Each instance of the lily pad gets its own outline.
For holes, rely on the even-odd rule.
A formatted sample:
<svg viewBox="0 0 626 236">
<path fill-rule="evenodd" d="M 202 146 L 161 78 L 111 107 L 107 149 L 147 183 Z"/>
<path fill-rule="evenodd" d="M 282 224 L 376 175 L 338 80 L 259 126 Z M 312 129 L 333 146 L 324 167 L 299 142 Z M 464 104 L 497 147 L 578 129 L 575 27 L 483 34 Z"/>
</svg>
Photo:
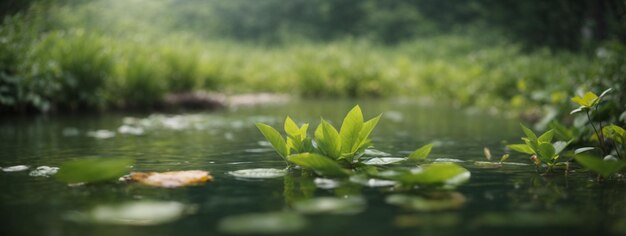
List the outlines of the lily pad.
<svg viewBox="0 0 626 236">
<path fill-rule="evenodd" d="M 440 211 L 444 210 L 457 209 L 463 206 L 466 201 L 465 197 L 459 193 L 454 192 L 450 193 L 446 193 L 432 194 L 428 197 L 420 196 L 415 196 L 400 194 L 395 194 L 391 195 L 386 198 L 386 202 L 389 204 L 394 205 L 413 210 L 420 211 L 430 212 L 431 211 Z"/>
<path fill-rule="evenodd" d="M 207 171 L 195 170 L 190 170 L 188 171 L 181 171 L 159 172 L 134 172 L 123 179 L 130 179 L 128 180 L 136 181 L 149 186 L 171 188 L 179 187 L 197 184 L 212 181 L 213 177 Z"/>
<path fill-rule="evenodd" d="M 107 224 L 124 225 L 134 225 L 138 226 L 155 225 L 175 221 L 191 209 L 183 204 L 178 202 L 168 201 L 137 201 L 113 205 L 102 205 L 85 212 L 74 212 L 67 215 L 69 220 L 85 223 Z"/>
<path fill-rule="evenodd" d="M 26 170 L 30 168 L 29 166 L 25 165 L 15 165 L 17 166 L 6 167 L 1 169 L 5 172 L 17 172 Z"/>
<path fill-rule="evenodd" d="M 274 212 L 272 213 L 253 213 L 228 217 L 220 221 L 218 225 L 219 231 L 232 234 L 269 234 L 292 233 L 299 231 L 307 226 L 307 222 L 305 218 L 296 213 L 284 212 Z"/>
<path fill-rule="evenodd" d="M 49 177 L 57 173 L 59 169 L 58 167 L 40 166 L 34 170 L 29 173 L 30 176 L 39 177 Z"/>
<path fill-rule="evenodd" d="M 361 197 L 340 198 L 334 197 L 320 197 L 297 202 L 294 205 L 294 209 L 299 212 L 307 214 L 355 214 L 362 212 L 365 208 L 366 204 L 365 200 Z"/>
<path fill-rule="evenodd" d="M 281 177 L 286 175 L 287 171 L 283 169 L 265 168 L 256 168 L 254 169 L 246 169 L 228 172 L 228 174 L 238 178 L 264 179 L 269 178 L 276 178 Z"/>
<path fill-rule="evenodd" d="M 380 158 L 372 158 L 364 162 L 363 163 L 367 165 L 386 165 L 400 162 L 405 161 L 408 159 L 406 158 L 386 157 L 382 157 Z"/>
</svg>

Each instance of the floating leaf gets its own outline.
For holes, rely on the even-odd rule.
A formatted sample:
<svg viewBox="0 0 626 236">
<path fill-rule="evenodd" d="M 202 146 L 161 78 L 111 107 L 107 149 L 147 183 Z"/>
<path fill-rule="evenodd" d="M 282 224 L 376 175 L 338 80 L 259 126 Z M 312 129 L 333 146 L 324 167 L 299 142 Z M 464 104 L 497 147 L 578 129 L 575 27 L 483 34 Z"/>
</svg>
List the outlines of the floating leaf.
<svg viewBox="0 0 626 236">
<path fill-rule="evenodd" d="M 273 147 L 281 157 L 283 157 L 284 160 L 289 155 L 289 151 L 287 147 L 287 145 L 285 141 L 279 132 L 270 126 L 261 123 L 257 123 L 256 125 L 257 127 L 267 140 L 271 143 Z"/>
<path fill-rule="evenodd" d="M 361 212 L 365 209 L 366 205 L 365 200 L 361 197 L 338 198 L 336 197 L 318 197 L 294 203 L 294 209 L 299 212 L 307 214 L 356 214 Z"/>
<path fill-rule="evenodd" d="M 375 149 L 371 149 L 365 149 L 363 154 L 364 156 L 373 157 L 380 157 L 391 156 L 391 154 Z"/>
<path fill-rule="evenodd" d="M 370 187 L 387 187 L 394 186 L 398 184 L 396 181 L 390 180 L 377 179 L 373 178 L 368 178 L 367 176 L 363 175 L 354 175 L 356 176 L 351 176 L 350 179 L 351 182 L 359 184 Z"/>
<path fill-rule="evenodd" d="M 461 207 L 465 204 L 466 200 L 464 196 L 459 193 L 454 192 L 450 193 L 445 193 L 433 194 L 427 198 L 420 196 L 413 196 L 402 194 L 394 194 L 390 195 L 385 199 L 387 203 L 393 205 L 402 207 L 408 209 L 419 211 L 424 211 L 428 212 L 433 211 L 440 211 L 444 210 L 457 209 Z"/>
<path fill-rule="evenodd" d="M 258 168 L 254 169 L 248 169 L 233 171 L 227 173 L 235 177 L 242 178 L 262 179 L 267 178 L 274 178 L 281 177 L 286 175 L 287 171 L 283 169 L 263 168 Z"/>
<path fill-rule="evenodd" d="M 28 170 L 30 167 L 26 165 L 15 165 L 17 166 L 6 167 L 1 169 L 5 172 L 17 172 L 21 171 Z"/>
<path fill-rule="evenodd" d="M 127 179 L 139 182 L 146 185 L 157 187 L 173 188 L 197 184 L 212 181 L 213 177 L 207 171 L 195 170 L 190 170 L 188 171 L 181 171 L 159 172 L 134 172 L 128 175 Z"/>
<path fill-rule="evenodd" d="M 584 154 L 577 154 L 575 157 L 576 161 L 586 168 L 587 168 L 597 173 L 605 178 L 618 172 L 626 166 L 626 162 L 621 160 L 603 160 L 599 158 L 590 155 Z"/>
<path fill-rule="evenodd" d="M 341 184 L 341 182 L 333 179 L 319 178 L 315 178 L 314 181 L 315 185 L 319 188 L 326 189 L 333 189 L 339 187 Z"/>
<path fill-rule="evenodd" d="M 433 144 L 427 144 L 419 148 L 408 156 L 409 159 L 418 161 L 426 158 L 432 150 Z"/>
<path fill-rule="evenodd" d="M 435 162 L 445 162 L 462 163 L 466 161 L 458 159 L 450 158 L 436 158 L 436 159 L 432 161 Z"/>
<path fill-rule="evenodd" d="M 178 219 L 191 209 L 181 203 L 169 201 L 138 201 L 136 202 L 130 202 L 112 205 L 104 205 L 98 206 L 86 212 L 74 212 L 67 215 L 67 218 L 73 221 L 85 223 L 112 224 L 119 225 L 156 225 L 174 221 Z"/>
<path fill-rule="evenodd" d="M 59 169 L 58 167 L 40 166 L 34 170 L 29 173 L 29 176 L 38 177 L 49 177 L 57 173 Z"/>
<path fill-rule="evenodd" d="M 440 184 L 459 184 L 469 179 L 470 175 L 470 172 L 464 168 L 456 164 L 452 163 L 432 163 L 434 164 L 422 165 L 418 171 L 406 174 L 402 174 L 392 179 L 397 180 L 405 184 L 423 184 L 427 185 Z"/>
<path fill-rule="evenodd" d="M 92 137 L 98 139 L 107 139 L 115 137 L 115 132 L 114 132 L 107 130 L 98 130 L 96 131 L 91 131 L 87 133 L 87 136 Z"/>
<path fill-rule="evenodd" d="M 350 172 L 348 170 L 344 169 L 336 162 L 329 158 L 317 154 L 309 153 L 298 154 L 289 156 L 288 159 L 291 162 L 300 166 L 304 168 L 312 169 L 319 174 L 325 176 L 334 176 L 339 177 L 348 176 Z"/>
<path fill-rule="evenodd" d="M 372 158 L 364 162 L 363 163 L 363 164 L 370 165 L 386 165 L 400 162 L 405 161 L 408 159 L 406 158 L 388 157 L 384 157 L 380 158 Z"/>
<path fill-rule="evenodd" d="M 118 178 L 128 172 L 131 166 L 134 162 L 134 160 L 127 158 L 91 158 L 87 159 L 83 159 L 66 162 L 61 166 L 59 172 L 54 176 L 59 180 L 68 183 L 95 182 L 104 181 Z"/>
<path fill-rule="evenodd" d="M 502 167 L 502 163 L 501 162 L 497 162 L 481 161 L 476 161 L 475 160 L 474 165 L 481 167 L 492 168 L 497 168 Z"/>
<path fill-rule="evenodd" d="M 220 221 L 218 226 L 220 232 L 232 234 L 271 234 L 290 233 L 294 233 L 306 227 L 307 223 L 306 219 L 298 214 L 287 212 L 276 212 L 272 213 L 255 213 L 233 216 L 228 217 Z"/>
</svg>

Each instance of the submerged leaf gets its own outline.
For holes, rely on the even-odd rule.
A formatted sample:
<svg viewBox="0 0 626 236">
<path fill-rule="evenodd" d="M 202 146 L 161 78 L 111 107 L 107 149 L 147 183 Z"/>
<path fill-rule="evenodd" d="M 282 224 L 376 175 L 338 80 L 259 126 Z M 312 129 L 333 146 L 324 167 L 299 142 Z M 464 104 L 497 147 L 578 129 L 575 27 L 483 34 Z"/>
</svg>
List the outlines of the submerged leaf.
<svg viewBox="0 0 626 236">
<path fill-rule="evenodd" d="M 228 217 L 220 221 L 217 228 L 222 232 L 232 234 L 269 234 L 292 233 L 296 232 L 306 227 L 307 223 L 306 219 L 298 214 L 287 212 L 276 212 L 272 213 L 255 213 L 233 216 Z"/>
<path fill-rule="evenodd" d="M 618 172 L 623 169 L 626 165 L 626 161 L 618 160 L 603 160 L 599 158 L 590 155 L 584 154 L 577 154 L 574 159 L 583 166 L 597 173 L 605 178 Z"/>
<path fill-rule="evenodd" d="M 433 144 L 427 144 L 419 148 L 408 156 L 409 159 L 418 161 L 426 158 L 432 150 Z"/>
<path fill-rule="evenodd" d="M 164 201 L 137 201 L 113 205 L 104 205 L 98 206 L 86 212 L 72 213 L 67 215 L 67 218 L 74 221 L 85 223 L 111 224 L 120 225 L 155 225 L 174 221 L 180 218 L 186 212 L 190 209 L 190 208 L 181 203 Z"/>
<path fill-rule="evenodd" d="M 444 210 L 457 209 L 463 206 L 466 201 L 465 197 L 459 193 L 454 192 L 448 193 L 436 194 L 428 198 L 420 196 L 413 196 L 401 194 L 394 194 L 389 196 L 385 199 L 388 204 L 394 205 L 413 210 L 430 212 L 431 211 L 440 211 Z"/>
<path fill-rule="evenodd" d="M 286 175 L 287 171 L 283 169 L 263 168 L 257 168 L 255 169 L 248 169 L 233 171 L 227 173 L 231 175 L 240 178 L 265 179 L 263 178 L 274 178 L 281 177 Z"/>
<path fill-rule="evenodd" d="M 181 171 L 159 172 L 134 172 L 128 175 L 128 179 L 134 181 L 139 182 L 146 185 L 157 187 L 173 188 L 197 184 L 212 181 L 213 177 L 207 171 L 195 170 L 191 170 L 187 171 Z"/>
<path fill-rule="evenodd" d="M 365 208 L 366 204 L 365 200 L 361 197 L 338 198 L 336 197 L 318 197 L 294 203 L 294 209 L 299 212 L 307 214 L 356 214 L 362 212 Z"/>
<path fill-rule="evenodd" d="M 291 162 L 300 166 L 304 168 L 311 169 L 321 175 L 326 176 L 332 176 L 341 177 L 348 176 L 350 172 L 347 170 L 341 167 L 338 163 L 327 157 L 312 153 L 303 153 L 289 156 L 288 159 Z"/>
<path fill-rule="evenodd" d="M 84 159 L 76 160 L 64 163 L 60 168 L 59 172 L 54 176 L 59 180 L 68 183 L 95 182 L 104 181 L 118 178 L 128 172 L 131 166 L 134 162 L 134 160 L 127 158 L 91 158 L 89 159 Z"/>
</svg>

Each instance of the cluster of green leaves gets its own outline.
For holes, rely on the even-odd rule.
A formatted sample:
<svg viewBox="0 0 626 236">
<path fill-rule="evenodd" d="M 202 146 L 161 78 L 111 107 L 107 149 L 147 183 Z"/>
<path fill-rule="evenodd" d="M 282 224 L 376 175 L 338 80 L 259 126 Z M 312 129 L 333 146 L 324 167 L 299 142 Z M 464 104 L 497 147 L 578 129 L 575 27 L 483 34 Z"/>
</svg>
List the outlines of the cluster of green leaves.
<svg viewBox="0 0 626 236">
<path fill-rule="evenodd" d="M 533 161 L 538 167 L 541 163 L 545 163 L 548 167 L 549 172 L 557 162 L 560 156 L 559 154 L 563 151 L 568 144 L 568 142 L 560 141 L 552 142 L 555 132 L 552 128 L 539 136 L 538 136 L 530 129 L 523 125 L 521 125 L 522 129 L 526 136 L 522 138 L 525 144 L 516 144 L 508 145 L 506 146 L 512 150 L 531 155 Z"/>
<path fill-rule="evenodd" d="M 376 165 L 384 165 L 408 160 L 416 162 L 423 161 L 431 152 L 433 145 L 427 144 L 417 149 L 405 158 L 377 158 L 376 162 L 365 163 L 362 157 L 366 149 L 371 147 L 372 143 L 369 137 L 380 119 L 380 115 L 366 121 L 358 104 L 347 113 L 339 130 L 323 118 L 315 130 L 313 138 L 307 136 L 308 124 L 298 125 L 289 117 L 285 118 L 284 127 L 285 134 L 284 138 L 279 131 L 266 124 L 257 123 L 256 126 L 276 151 L 289 165 L 294 164 L 306 169 L 310 169 L 323 176 L 332 177 L 345 177 L 355 174 L 363 174 L 377 178 L 393 180 L 408 185 L 420 184 L 424 185 L 439 184 L 446 184 L 457 176 L 466 176 L 460 179 L 466 180 L 469 176 L 469 171 L 453 163 L 436 163 L 423 165 L 416 169 L 409 169 L 403 168 L 387 170 L 386 174 L 380 172 Z"/>
<path fill-rule="evenodd" d="M 594 133 L 591 139 L 597 141 L 597 147 L 583 147 L 575 150 L 575 160 L 584 167 L 592 171 L 605 178 L 621 171 L 626 167 L 626 162 L 622 154 L 626 149 L 626 131 L 620 126 L 613 124 L 608 125 L 603 127 L 601 120 L 595 124 L 592 118 L 598 110 L 603 100 L 613 89 L 609 88 L 601 93 L 600 97 L 592 92 L 588 92 L 581 96 L 574 96 L 571 100 L 580 106 L 576 109 L 572 110 L 570 114 L 575 114 L 581 112 L 585 112 L 590 126 L 592 126 Z M 592 151 L 597 152 L 595 155 Z M 598 157 L 597 153 L 601 154 Z"/>
<path fill-rule="evenodd" d="M 590 138 L 585 140 L 595 141 L 597 145 L 595 146 L 580 147 L 574 150 L 571 156 L 575 159 L 577 163 L 605 178 L 609 177 L 623 170 L 626 166 L 626 161 L 622 155 L 626 149 L 626 131 L 620 126 L 613 124 L 603 126 L 603 122 L 594 120 L 603 101 L 611 92 L 610 88 L 602 92 L 600 96 L 592 92 L 587 92 L 582 95 L 576 96 L 570 100 L 579 106 L 570 112 L 570 114 L 585 113 L 586 122 L 591 126 L 593 133 Z M 561 162 L 557 162 L 559 155 L 568 144 L 576 141 L 581 142 L 577 138 L 585 133 L 578 133 L 576 129 L 570 129 L 557 122 L 552 122 L 550 125 L 551 129 L 546 132 L 539 137 L 528 128 L 522 125 L 522 129 L 527 136 L 521 139 L 524 140 L 525 144 L 519 144 L 507 145 L 510 149 L 527 154 L 532 155 L 533 161 L 538 165 L 543 162 L 547 165 L 549 171 L 555 164 L 566 164 Z M 569 141 L 559 141 L 551 143 L 555 136 Z"/>
<path fill-rule="evenodd" d="M 371 142 L 369 136 L 377 124 L 381 116 L 381 114 L 365 122 L 359 106 L 355 106 L 345 117 L 339 131 L 327 121 L 322 118 L 314 133 L 314 139 L 307 137 L 307 131 L 310 124 L 304 124 L 300 127 L 289 117 L 286 118 L 284 124 L 285 138 L 275 129 L 268 125 L 260 123 L 255 124 L 257 127 L 282 158 L 289 163 L 299 162 L 300 159 L 320 159 L 316 156 L 322 156 L 342 164 L 348 166 L 355 162 L 363 153 L 365 149 L 371 146 Z M 304 158 L 295 154 L 309 155 L 309 158 Z"/>
</svg>

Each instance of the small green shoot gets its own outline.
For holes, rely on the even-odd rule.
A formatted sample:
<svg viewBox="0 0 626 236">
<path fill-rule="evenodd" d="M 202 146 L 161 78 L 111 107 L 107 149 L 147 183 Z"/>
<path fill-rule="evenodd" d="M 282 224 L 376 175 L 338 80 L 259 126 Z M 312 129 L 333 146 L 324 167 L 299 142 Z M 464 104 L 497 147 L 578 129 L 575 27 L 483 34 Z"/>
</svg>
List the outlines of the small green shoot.
<svg viewBox="0 0 626 236">
<path fill-rule="evenodd" d="M 420 161 L 426 159 L 432 150 L 433 144 L 427 144 L 419 148 L 408 156 L 408 159 L 416 161 Z"/>
<path fill-rule="evenodd" d="M 538 137 L 534 132 L 525 126 L 521 125 L 522 129 L 526 136 L 521 139 L 526 143 L 524 144 L 518 144 L 506 145 L 509 149 L 526 154 L 532 155 L 531 159 L 537 166 L 542 162 L 548 166 L 548 171 L 550 171 L 558 159 L 560 154 L 568 144 L 567 142 L 558 141 L 553 143 L 552 142 L 555 133 L 552 129 L 547 131 Z"/>
</svg>

